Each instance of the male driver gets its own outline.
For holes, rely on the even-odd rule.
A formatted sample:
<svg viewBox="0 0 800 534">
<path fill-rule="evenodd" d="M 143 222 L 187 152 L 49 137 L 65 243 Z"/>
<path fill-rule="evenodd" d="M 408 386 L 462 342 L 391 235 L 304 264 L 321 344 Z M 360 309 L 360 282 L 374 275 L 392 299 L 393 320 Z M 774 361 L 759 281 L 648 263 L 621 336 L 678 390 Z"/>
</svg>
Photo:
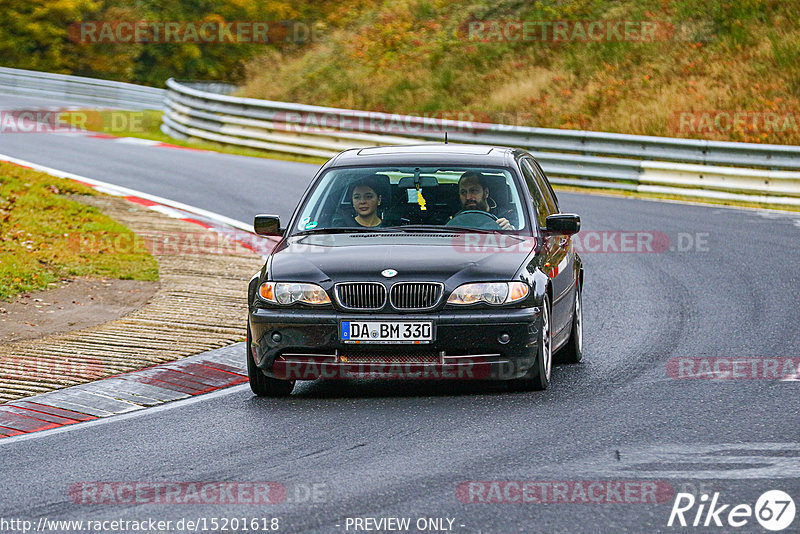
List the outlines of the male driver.
<svg viewBox="0 0 800 534">
<path fill-rule="evenodd" d="M 462 211 L 467 210 L 478 210 L 485 211 L 498 217 L 496 221 L 502 230 L 514 230 L 514 228 L 505 216 L 509 215 L 510 210 L 506 213 L 497 213 L 497 205 L 495 201 L 489 197 L 490 192 L 485 179 L 482 173 L 474 171 L 467 171 L 459 178 L 459 194 L 462 207 Z"/>
</svg>

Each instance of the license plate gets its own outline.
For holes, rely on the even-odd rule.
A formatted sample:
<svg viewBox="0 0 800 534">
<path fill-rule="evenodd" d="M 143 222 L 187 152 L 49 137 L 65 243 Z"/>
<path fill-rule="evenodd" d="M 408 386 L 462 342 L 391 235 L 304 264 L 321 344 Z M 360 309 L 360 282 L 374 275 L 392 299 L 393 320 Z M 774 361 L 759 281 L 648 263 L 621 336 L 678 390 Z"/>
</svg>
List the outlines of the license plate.
<svg viewBox="0 0 800 534">
<path fill-rule="evenodd" d="M 423 344 L 433 342 L 433 323 L 429 321 L 342 321 L 340 331 L 341 340 L 345 343 L 372 343 Z"/>
</svg>

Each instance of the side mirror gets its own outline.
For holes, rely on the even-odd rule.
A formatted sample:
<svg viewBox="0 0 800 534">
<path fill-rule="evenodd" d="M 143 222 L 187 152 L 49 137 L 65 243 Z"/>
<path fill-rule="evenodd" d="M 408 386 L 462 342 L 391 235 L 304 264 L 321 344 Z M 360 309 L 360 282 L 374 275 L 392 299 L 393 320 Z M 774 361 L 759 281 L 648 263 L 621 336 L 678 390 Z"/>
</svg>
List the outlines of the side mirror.
<svg viewBox="0 0 800 534">
<path fill-rule="evenodd" d="M 545 231 L 552 234 L 571 235 L 579 232 L 581 223 L 580 222 L 580 217 L 575 214 L 559 214 L 561 213 L 551 215 L 546 218 L 546 226 Z"/>
<path fill-rule="evenodd" d="M 255 216 L 253 225 L 256 234 L 266 236 L 282 236 L 283 233 L 280 227 L 280 220 L 279 216 L 274 215 L 260 214 Z"/>
</svg>

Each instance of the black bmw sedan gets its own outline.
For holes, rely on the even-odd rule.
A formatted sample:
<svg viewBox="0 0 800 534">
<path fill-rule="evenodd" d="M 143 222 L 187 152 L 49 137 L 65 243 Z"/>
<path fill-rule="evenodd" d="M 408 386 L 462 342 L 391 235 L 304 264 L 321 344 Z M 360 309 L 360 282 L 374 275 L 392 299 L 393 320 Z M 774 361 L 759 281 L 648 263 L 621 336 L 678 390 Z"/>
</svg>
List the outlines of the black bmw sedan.
<svg viewBox="0 0 800 534">
<path fill-rule="evenodd" d="M 258 396 L 290 395 L 296 381 L 323 378 L 472 379 L 506 380 L 517 390 L 544 390 L 550 382 L 553 360 L 574 364 L 582 358 L 582 303 L 583 267 L 570 236 L 580 230 L 579 216 L 560 213 L 556 196 L 536 160 L 524 150 L 476 145 L 441 144 L 350 149 L 335 156 L 320 169 L 285 228 L 277 216 L 257 215 L 254 224 L 257 233 L 279 239 L 261 271 L 250 280 L 248 295 L 247 359 L 251 389 Z"/>
</svg>

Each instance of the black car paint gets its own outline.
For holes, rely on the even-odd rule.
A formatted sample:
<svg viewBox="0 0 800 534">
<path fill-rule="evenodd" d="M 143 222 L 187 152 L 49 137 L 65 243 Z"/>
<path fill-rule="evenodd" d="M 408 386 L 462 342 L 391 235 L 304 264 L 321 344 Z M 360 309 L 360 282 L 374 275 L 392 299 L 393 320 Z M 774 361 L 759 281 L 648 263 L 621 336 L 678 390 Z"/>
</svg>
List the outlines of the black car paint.
<svg viewBox="0 0 800 534">
<path fill-rule="evenodd" d="M 306 349 L 310 352 L 326 352 L 353 348 L 338 340 L 338 321 L 342 319 L 433 319 L 439 330 L 435 343 L 412 348 L 472 352 L 503 352 L 519 362 L 513 377 L 524 375 L 531 364 L 532 327 L 520 328 L 523 324 L 533 324 L 529 310 L 538 319 L 538 309 L 546 293 L 551 301 L 553 353 L 568 341 L 577 286 L 583 282 L 583 266 L 568 236 L 548 232 L 536 225 L 536 210 L 519 166 L 521 157 L 533 159 L 526 151 L 498 147 L 426 145 L 422 147 L 384 147 L 369 150 L 355 149 L 346 151 L 334 157 L 319 170 L 292 216 L 288 228 L 296 228 L 296 219 L 304 203 L 326 170 L 332 167 L 388 165 L 471 165 L 502 166 L 512 171 L 528 216 L 528 235 L 502 234 L 508 247 L 492 252 L 461 250 L 452 244 L 457 237 L 445 229 L 437 233 L 385 232 L 293 235 L 287 229 L 260 272 L 251 279 L 248 293 L 249 321 L 256 350 L 249 351 L 255 362 L 268 376 L 276 356 L 286 350 Z M 445 285 L 444 297 L 434 309 L 423 313 L 400 312 L 388 308 L 368 314 L 345 310 L 338 305 L 333 294 L 333 284 L 345 281 L 384 281 L 388 287 L 401 281 L 442 281 Z M 462 283 L 523 280 L 532 288 L 527 298 L 513 305 L 469 307 L 446 305 L 447 296 Z M 299 304 L 285 307 L 265 304 L 257 295 L 259 285 L 268 280 L 317 283 L 329 293 L 332 305 L 317 307 Z M 499 329 L 514 329 L 513 343 L 501 346 L 494 335 Z M 390 280 L 381 279 L 378 273 L 387 268 L 397 269 L 398 275 Z M 275 343 L 269 335 L 277 331 L 282 333 L 281 343 Z M 532 246 L 517 246 L 524 239 Z"/>
</svg>

